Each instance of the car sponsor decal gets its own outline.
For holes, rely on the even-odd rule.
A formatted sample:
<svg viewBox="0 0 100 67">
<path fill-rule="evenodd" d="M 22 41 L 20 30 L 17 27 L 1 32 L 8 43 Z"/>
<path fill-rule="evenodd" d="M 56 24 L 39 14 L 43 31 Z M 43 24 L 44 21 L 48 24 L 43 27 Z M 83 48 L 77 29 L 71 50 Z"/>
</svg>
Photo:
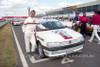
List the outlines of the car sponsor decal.
<svg viewBox="0 0 100 67">
<path fill-rule="evenodd" d="M 60 35 L 65 39 L 71 39 L 72 37 L 65 32 L 60 32 L 59 35 Z"/>
<path fill-rule="evenodd" d="M 67 33 L 66 31 L 62 30 L 55 30 L 57 31 L 52 31 L 53 33 L 58 34 L 64 38 L 65 39 L 71 39 L 73 37 L 68 34 Z"/>
</svg>

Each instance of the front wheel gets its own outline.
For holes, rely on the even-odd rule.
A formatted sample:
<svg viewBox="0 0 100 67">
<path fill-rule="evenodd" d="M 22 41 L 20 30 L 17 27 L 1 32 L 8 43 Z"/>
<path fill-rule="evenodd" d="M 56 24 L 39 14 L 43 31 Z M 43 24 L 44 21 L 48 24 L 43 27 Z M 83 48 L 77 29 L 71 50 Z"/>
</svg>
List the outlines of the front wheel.
<svg viewBox="0 0 100 67">
<path fill-rule="evenodd" d="M 40 58 L 44 58 L 45 56 L 43 49 L 40 42 L 38 44 L 38 50 L 39 56 Z"/>
</svg>

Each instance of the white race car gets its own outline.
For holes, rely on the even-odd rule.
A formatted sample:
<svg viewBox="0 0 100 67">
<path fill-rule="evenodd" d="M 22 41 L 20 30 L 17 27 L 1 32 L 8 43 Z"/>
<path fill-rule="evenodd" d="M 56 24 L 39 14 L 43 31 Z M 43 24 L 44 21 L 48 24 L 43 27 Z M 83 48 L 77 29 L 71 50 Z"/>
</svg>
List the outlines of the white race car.
<svg viewBox="0 0 100 67">
<path fill-rule="evenodd" d="M 48 28 L 48 30 L 44 30 L 39 28 L 40 27 L 36 27 L 36 40 L 39 56 L 40 54 L 40 57 L 48 56 L 49 57 L 53 57 L 60 56 L 72 53 L 79 51 L 83 49 L 83 45 L 85 42 L 84 38 L 83 37 L 80 33 L 76 32 L 75 31 L 70 29 L 65 26 L 60 22 L 56 20 L 43 20 L 38 22 L 41 23 L 44 27 Z"/>
<path fill-rule="evenodd" d="M 14 27 L 16 25 L 21 25 L 21 22 L 17 21 L 14 21 L 13 23 Z"/>
</svg>

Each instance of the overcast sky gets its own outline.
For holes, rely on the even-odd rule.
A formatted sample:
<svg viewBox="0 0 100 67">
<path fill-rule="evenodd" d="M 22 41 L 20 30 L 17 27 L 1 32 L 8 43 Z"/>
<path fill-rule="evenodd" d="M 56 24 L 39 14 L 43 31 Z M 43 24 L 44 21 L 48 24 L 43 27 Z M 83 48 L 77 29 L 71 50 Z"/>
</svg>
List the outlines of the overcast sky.
<svg viewBox="0 0 100 67">
<path fill-rule="evenodd" d="M 10 16 L 27 16 L 27 8 L 29 7 L 32 9 L 30 10 L 35 9 L 37 14 L 44 13 L 46 11 L 53 9 L 64 7 L 66 7 L 66 5 L 81 4 L 82 3 L 94 1 L 95 0 L 0 0 L 0 17 L 3 16 L 7 15 Z"/>
</svg>

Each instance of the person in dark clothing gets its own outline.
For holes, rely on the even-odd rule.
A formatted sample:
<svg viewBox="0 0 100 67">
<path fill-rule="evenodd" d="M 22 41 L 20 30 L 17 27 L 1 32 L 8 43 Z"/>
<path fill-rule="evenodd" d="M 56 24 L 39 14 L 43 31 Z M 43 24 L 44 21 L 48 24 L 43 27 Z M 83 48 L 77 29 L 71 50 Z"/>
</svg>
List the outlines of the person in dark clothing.
<svg viewBox="0 0 100 67">
<path fill-rule="evenodd" d="M 75 27 L 75 31 L 78 31 L 79 25 L 79 10 L 78 12 L 77 10 L 76 15 L 74 19 Z"/>
<path fill-rule="evenodd" d="M 80 29 L 81 27 L 81 33 L 85 39 L 86 33 L 86 24 L 89 23 L 89 18 L 87 17 L 85 12 L 83 12 L 83 16 L 79 18 L 79 20 L 81 24 Z"/>
</svg>

